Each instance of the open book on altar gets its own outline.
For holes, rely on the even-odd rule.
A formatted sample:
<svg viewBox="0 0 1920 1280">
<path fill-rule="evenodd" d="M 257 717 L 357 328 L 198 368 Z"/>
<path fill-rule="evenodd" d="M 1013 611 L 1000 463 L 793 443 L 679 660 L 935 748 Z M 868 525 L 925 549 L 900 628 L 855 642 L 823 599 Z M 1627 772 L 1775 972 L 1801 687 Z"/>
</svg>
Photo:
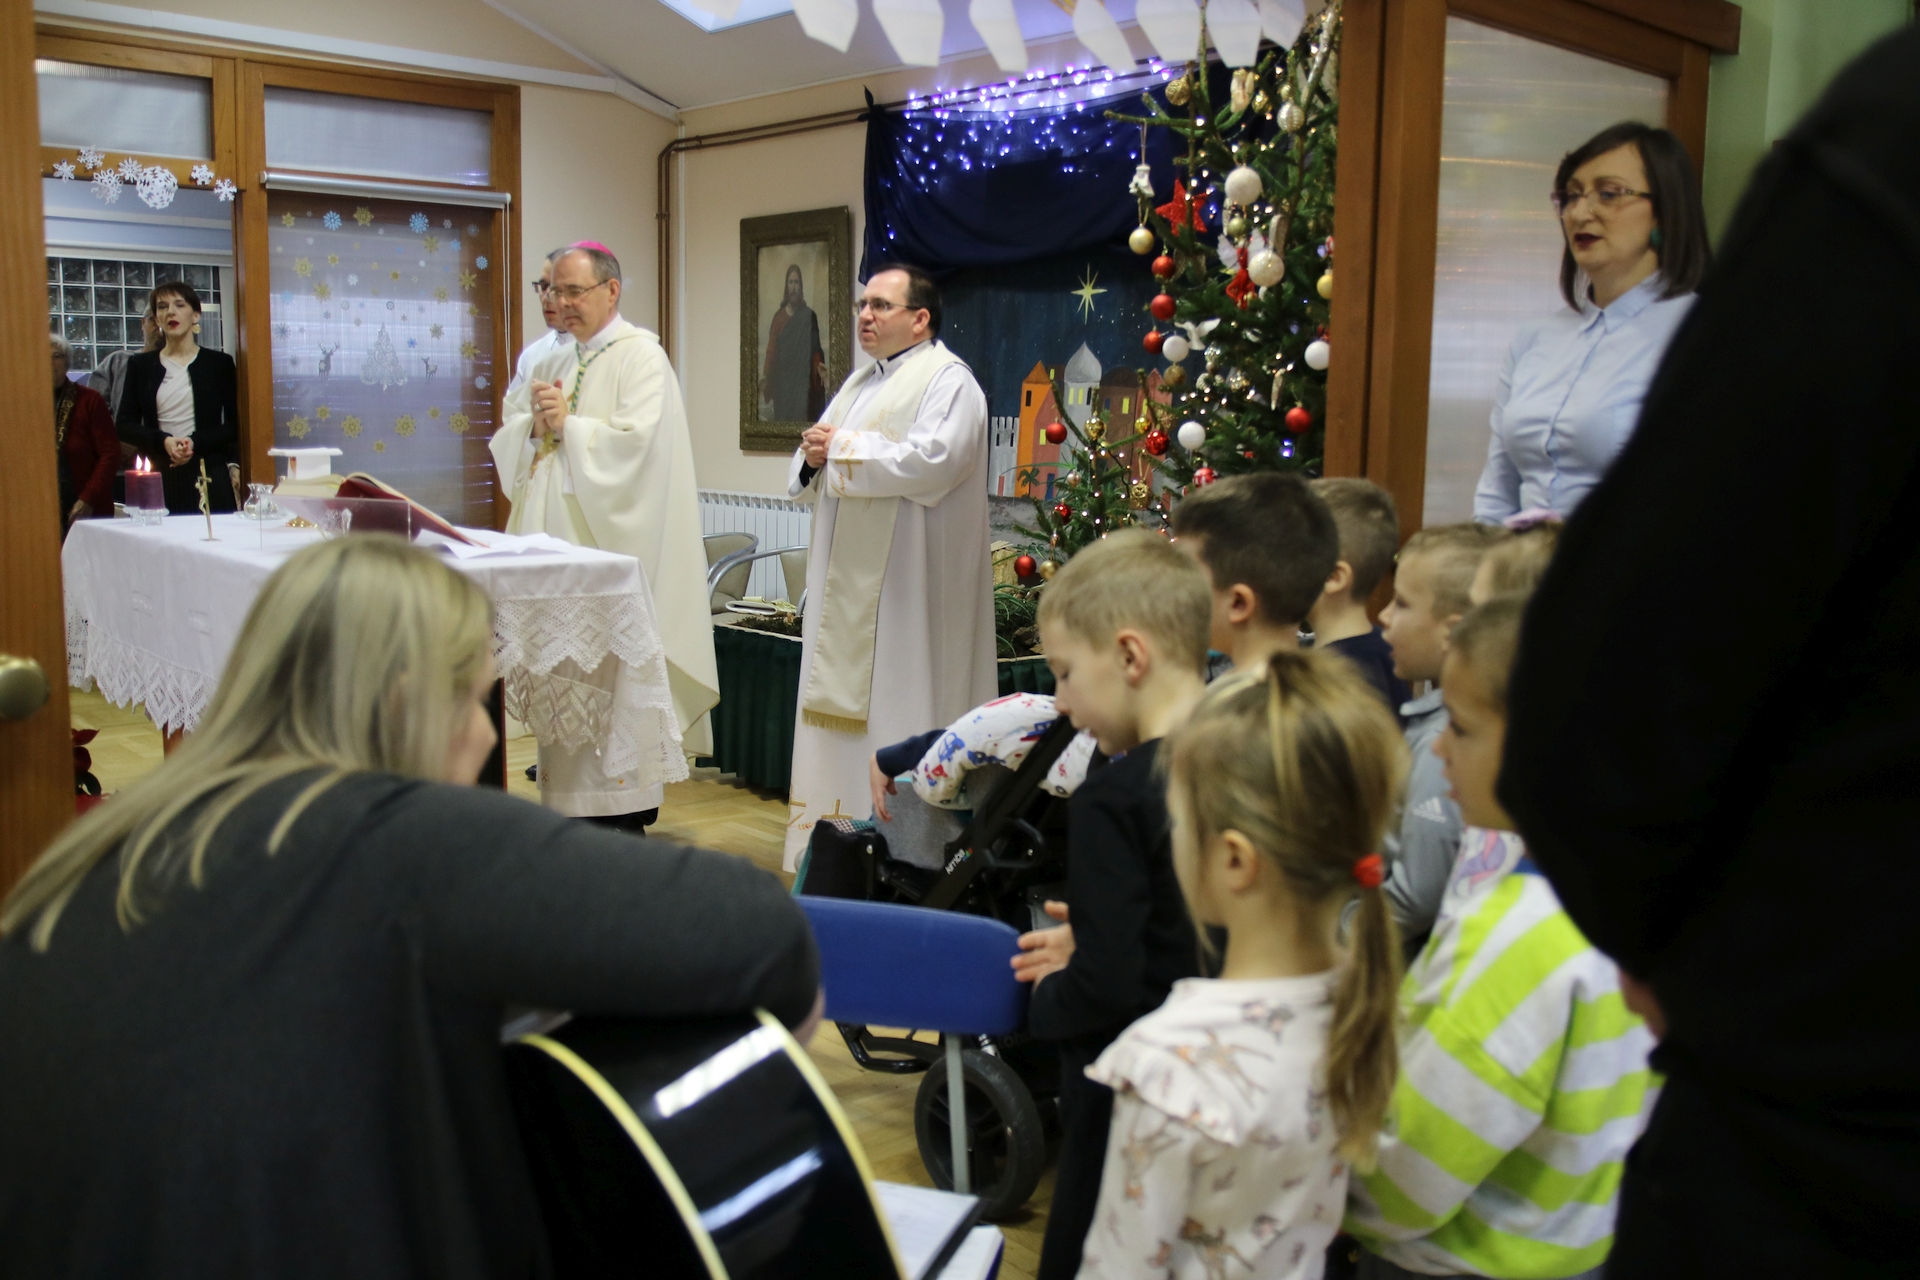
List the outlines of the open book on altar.
<svg viewBox="0 0 1920 1280">
<path fill-rule="evenodd" d="M 386 483 L 364 473 L 354 473 L 340 479 L 330 492 L 298 492 L 315 483 L 283 484 L 276 488 L 275 499 L 288 510 L 319 525 L 318 513 L 352 511 L 352 529 L 357 532 L 389 532 L 410 539 L 422 532 L 432 532 L 451 542 L 474 546 L 481 545 L 444 519 Z M 334 477 L 321 477 L 330 482 Z"/>
</svg>

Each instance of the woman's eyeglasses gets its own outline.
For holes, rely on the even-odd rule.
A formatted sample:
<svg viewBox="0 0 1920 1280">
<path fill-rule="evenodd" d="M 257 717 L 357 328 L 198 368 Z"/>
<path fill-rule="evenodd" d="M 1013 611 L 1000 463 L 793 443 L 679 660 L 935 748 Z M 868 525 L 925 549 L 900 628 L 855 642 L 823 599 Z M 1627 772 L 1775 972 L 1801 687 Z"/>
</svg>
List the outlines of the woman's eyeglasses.
<svg viewBox="0 0 1920 1280">
<path fill-rule="evenodd" d="M 1652 192 L 1635 190 L 1618 184 L 1600 182 L 1589 191 L 1563 190 L 1553 192 L 1550 197 L 1555 212 L 1563 216 L 1583 200 L 1589 200 L 1596 209 L 1602 212 L 1611 212 L 1623 202 L 1632 198 L 1652 198 Z"/>
</svg>

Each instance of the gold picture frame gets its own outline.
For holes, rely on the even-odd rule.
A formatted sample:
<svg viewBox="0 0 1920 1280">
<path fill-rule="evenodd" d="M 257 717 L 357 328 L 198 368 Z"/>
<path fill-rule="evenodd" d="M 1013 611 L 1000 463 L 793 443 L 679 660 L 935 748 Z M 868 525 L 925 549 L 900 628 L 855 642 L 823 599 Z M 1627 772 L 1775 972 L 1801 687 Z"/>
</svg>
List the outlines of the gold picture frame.
<svg viewBox="0 0 1920 1280">
<path fill-rule="evenodd" d="M 740 220 L 741 297 L 740 448 L 744 451 L 786 453 L 797 447 L 802 432 L 813 424 L 850 371 L 853 320 L 852 213 L 844 206 Z"/>
</svg>

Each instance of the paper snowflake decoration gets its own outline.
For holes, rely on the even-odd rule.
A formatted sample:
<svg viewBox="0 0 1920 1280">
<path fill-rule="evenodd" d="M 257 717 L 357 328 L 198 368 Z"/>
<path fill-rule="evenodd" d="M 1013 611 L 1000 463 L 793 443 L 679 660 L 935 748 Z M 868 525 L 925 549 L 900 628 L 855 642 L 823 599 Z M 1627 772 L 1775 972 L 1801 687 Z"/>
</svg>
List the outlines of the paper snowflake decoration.
<svg viewBox="0 0 1920 1280">
<path fill-rule="evenodd" d="M 75 176 L 75 165 L 69 161 L 61 161 L 54 164 L 53 171 L 56 178 L 64 180 L 73 180 Z"/>
<path fill-rule="evenodd" d="M 455 412 L 448 418 L 447 425 L 450 430 L 456 434 L 464 434 L 471 424 L 468 415 L 462 412 Z"/>
<path fill-rule="evenodd" d="M 219 201 L 224 202 L 230 202 L 235 199 L 236 191 L 235 185 L 231 180 L 222 178 L 215 183 L 214 191 Z"/>
<path fill-rule="evenodd" d="M 137 181 L 136 191 L 142 201 L 155 210 L 164 209 L 173 202 L 179 186 L 176 176 L 168 169 L 161 166 L 151 166 L 142 170 Z"/>
<path fill-rule="evenodd" d="M 409 228 L 416 234 L 425 233 L 429 223 L 424 213 L 415 212 L 409 219 Z"/>
<path fill-rule="evenodd" d="M 117 173 L 108 169 L 102 169 L 94 174 L 92 181 L 92 193 L 106 204 L 112 204 L 118 200 L 122 183 Z"/>
<path fill-rule="evenodd" d="M 338 212 L 329 210 L 323 217 L 323 225 L 329 230 L 340 230 L 343 220 Z"/>
<path fill-rule="evenodd" d="M 125 158 L 118 164 L 117 171 L 122 181 L 126 183 L 134 183 L 138 181 L 143 173 L 144 167 L 138 159 L 130 156 Z"/>
<path fill-rule="evenodd" d="M 89 170 L 99 169 L 104 161 L 104 154 L 100 149 L 92 147 L 82 147 L 79 153 L 79 159 L 81 166 Z"/>
<path fill-rule="evenodd" d="M 475 266 L 480 270 L 485 270 L 488 266 L 488 259 L 483 256 L 475 259 Z"/>
<path fill-rule="evenodd" d="M 215 172 L 208 164 L 202 163 L 193 166 L 190 171 L 190 180 L 198 186 L 205 187 L 215 183 Z"/>
<path fill-rule="evenodd" d="M 396 420 L 394 429 L 396 434 L 403 438 L 411 437 L 415 433 L 416 425 L 414 417 L 409 414 L 403 414 Z"/>
</svg>

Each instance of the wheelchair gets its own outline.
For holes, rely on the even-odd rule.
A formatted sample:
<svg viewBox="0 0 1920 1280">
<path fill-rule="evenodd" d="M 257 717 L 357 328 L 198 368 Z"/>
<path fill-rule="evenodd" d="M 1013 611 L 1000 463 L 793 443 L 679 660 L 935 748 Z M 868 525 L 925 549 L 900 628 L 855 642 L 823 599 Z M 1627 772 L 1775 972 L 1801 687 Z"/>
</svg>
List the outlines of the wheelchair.
<svg viewBox="0 0 1920 1280">
<path fill-rule="evenodd" d="M 976 806 L 968 816 L 928 805 L 903 791 L 890 824 L 836 819 L 815 826 L 795 894 L 887 902 L 988 916 L 1022 931 L 1053 926 L 1041 904 L 1064 897 L 1066 873 L 1066 801 L 1041 789 L 1048 772 L 1073 740 L 1076 731 L 1064 715 L 1047 728 L 1016 770 L 993 764 L 972 771 L 967 784 Z M 1059 1063 L 1055 1046 L 1020 1033 L 983 1037 L 961 1054 L 972 1193 L 982 1198 L 982 1217 L 999 1220 L 1017 1211 L 1032 1194 L 1058 1136 Z M 947 1190 L 954 1185 L 945 1056 L 938 1040 L 878 1033 L 865 1025 L 836 1024 L 855 1062 L 865 1070 L 899 1074 L 924 1073 L 915 1101 L 915 1136 L 922 1161 L 934 1185 Z"/>
</svg>

